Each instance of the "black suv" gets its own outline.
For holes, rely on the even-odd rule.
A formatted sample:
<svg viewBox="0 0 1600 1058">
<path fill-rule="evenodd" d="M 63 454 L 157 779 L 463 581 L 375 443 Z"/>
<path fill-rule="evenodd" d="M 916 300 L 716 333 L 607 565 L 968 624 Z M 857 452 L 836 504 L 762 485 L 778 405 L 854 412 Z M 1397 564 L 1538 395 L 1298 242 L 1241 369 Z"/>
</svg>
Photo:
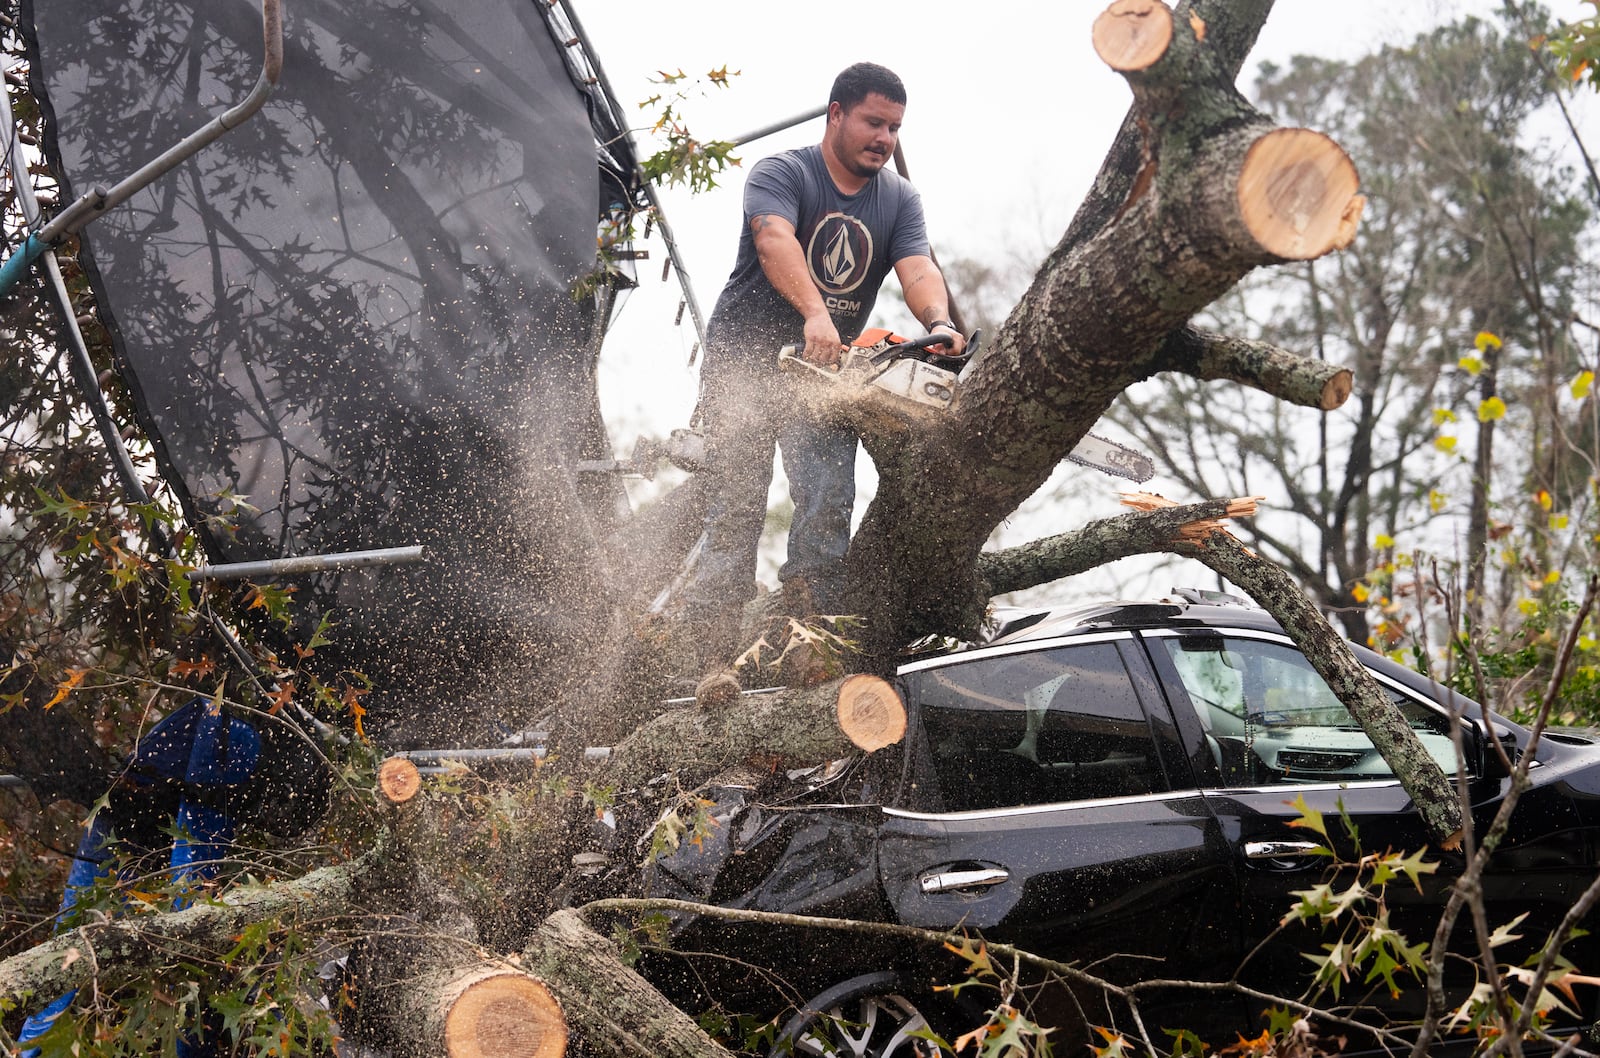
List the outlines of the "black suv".
<svg viewBox="0 0 1600 1058">
<path fill-rule="evenodd" d="M 1353 821 L 1366 851 L 1430 849 L 1419 815 L 1370 741 L 1278 625 L 1265 612 L 1184 592 L 1172 601 L 1014 614 L 987 643 L 905 663 L 897 677 L 911 720 L 902 745 L 811 773 L 716 787 L 710 836 L 656 861 L 648 870 L 651 893 L 745 908 L 906 924 L 1006 941 L 1121 983 L 1160 980 L 1237 981 L 1266 993 L 1295 996 L 1304 991 L 1322 937 L 1311 927 L 1277 928 L 1299 891 L 1319 883 L 1329 868 L 1316 834 L 1290 825 L 1304 806 Z M 938 988 L 966 977 L 964 965 L 932 945 L 801 929 L 743 928 L 703 918 L 679 923 L 676 950 L 718 953 L 719 959 L 660 956 L 648 969 L 681 1002 L 717 1000 L 748 1010 L 800 1009 L 777 1047 L 803 1053 L 873 1055 L 926 1053 L 930 1045 L 909 1033 L 929 1022 L 947 1039 L 981 1024 L 996 993 Z M 1589 739 L 1555 730 L 1538 744 L 1530 782 L 1484 884 L 1491 928 L 1526 914 L 1501 962 L 1532 954 L 1596 875 L 1600 814 L 1600 750 Z M 1447 772 L 1454 773 L 1459 739 L 1477 827 L 1485 830 L 1510 785 L 1506 767 L 1487 739 L 1498 738 L 1514 760 L 1528 746 L 1529 732 L 1498 717 L 1486 728 L 1478 706 L 1374 652 L 1356 651 Z M 1162 1027 L 1191 1029 L 1215 1046 L 1260 1029 L 1264 1004 L 1242 994 L 1175 989 L 1141 999 L 1145 1027 L 1160 1043 Z M 1030 994 L 1034 1020 L 1054 1027 L 1058 1053 L 1070 1053 L 1092 1025 L 1130 1027 L 1126 1013 L 1092 989 L 1054 987 Z M 1429 850 L 1438 872 L 1388 887 L 1389 922 L 1415 943 L 1430 940 L 1463 855 Z M 1419 1015 L 1424 987 L 1413 979 L 1394 997 L 1381 979 L 1346 984 L 1339 1005 L 1367 1019 Z M 1600 973 L 1600 937 L 1568 945 L 1580 971 Z M 1580 1026 L 1595 1017 L 1592 987 L 1566 1022 Z M 1470 990 L 1475 968 L 1458 958 L 1450 972 Z M 1454 942 L 1471 951 L 1471 923 L 1463 914 Z M 1327 828 L 1344 855 L 1354 852 L 1342 825 Z"/>
</svg>

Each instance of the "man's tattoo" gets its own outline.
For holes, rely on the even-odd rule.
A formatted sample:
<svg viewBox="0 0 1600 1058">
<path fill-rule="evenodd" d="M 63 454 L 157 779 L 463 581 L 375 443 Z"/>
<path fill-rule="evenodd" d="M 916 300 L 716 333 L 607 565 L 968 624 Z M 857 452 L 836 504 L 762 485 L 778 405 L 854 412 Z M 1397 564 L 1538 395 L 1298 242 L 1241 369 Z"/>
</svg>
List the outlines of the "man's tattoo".
<svg viewBox="0 0 1600 1058">
<path fill-rule="evenodd" d="M 764 230 L 771 222 L 771 217 L 768 215 L 759 215 L 752 219 L 752 227 L 754 232 L 758 233 Z"/>
</svg>

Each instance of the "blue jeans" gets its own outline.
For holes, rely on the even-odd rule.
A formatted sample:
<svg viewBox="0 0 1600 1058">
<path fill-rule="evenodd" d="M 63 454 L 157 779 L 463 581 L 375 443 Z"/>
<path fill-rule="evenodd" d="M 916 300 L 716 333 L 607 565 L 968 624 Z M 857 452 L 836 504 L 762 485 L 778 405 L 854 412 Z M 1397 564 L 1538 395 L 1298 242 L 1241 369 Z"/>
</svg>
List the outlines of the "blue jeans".
<svg viewBox="0 0 1600 1058">
<path fill-rule="evenodd" d="M 794 507 L 786 560 L 778 576 L 786 583 L 803 576 L 821 612 L 838 613 L 843 601 L 844 569 L 855 490 L 854 472 L 857 437 L 852 427 L 820 419 L 805 410 L 774 362 L 753 362 L 746 350 L 711 345 L 703 367 L 701 408 L 707 443 L 707 465 L 701 472 L 709 481 L 704 547 L 695 571 L 682 596 L 689 620 L 708 625 L 721 620 L 735 624 L 739 608 L 754 595 L 758 547 L 764 524 L 775 449 L 781 449 Z"/>
</svg>

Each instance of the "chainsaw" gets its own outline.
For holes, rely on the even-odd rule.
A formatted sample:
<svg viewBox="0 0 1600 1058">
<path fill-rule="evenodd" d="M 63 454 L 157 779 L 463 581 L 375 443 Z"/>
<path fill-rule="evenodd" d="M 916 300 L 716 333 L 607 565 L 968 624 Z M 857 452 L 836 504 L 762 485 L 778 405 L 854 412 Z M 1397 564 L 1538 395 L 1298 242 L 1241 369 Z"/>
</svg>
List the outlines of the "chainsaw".
<svg viewBox="0 0 1600 1058">
<path fill-rule="evenodd" d="M 976 361 L 982 334 L 975 331 L 961 356 L 944 355 L 938 348 L 952 343 L 949 334 L 935 333 L 909 340 L 884 329 L 863 331 L 844 351 L 838 365 L 824 366 L 803 359 L 801 346 L 788 345 L 779 350 L 779 367 L 788 372 L 817 377 L 828 384 L 823 390 L 826 403 L 849 402 L 883 412 L 902 423 L 906 420 L 935 421 L 951 408 L 959 387 Z M 1090 433 L 1078 441 L 1067 459 L 1116 477 L 1143 483 L 1154 475 L 1154 464 L 1147 456 L 1131 448 Z"/>
</svg>

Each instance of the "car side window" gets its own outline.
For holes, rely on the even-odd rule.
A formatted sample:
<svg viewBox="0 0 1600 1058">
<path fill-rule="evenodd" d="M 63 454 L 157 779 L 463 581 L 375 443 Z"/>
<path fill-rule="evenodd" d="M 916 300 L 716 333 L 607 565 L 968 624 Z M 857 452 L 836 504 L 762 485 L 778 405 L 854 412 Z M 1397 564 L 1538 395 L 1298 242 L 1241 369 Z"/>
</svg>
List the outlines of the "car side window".
<svg viewBox="0 0 1600 1058">
<path fill-rule="evenodd" d="M 1393 772 L 1360 726 L 1302 654 L 1290 645 L 1246 638 L 1205 635 L 1159 638 L 1197 714 L 1226 785 L 1261 785 L 1393 778 Z M 1447 718 L 1389 687 L 1385 689 L 1428 751 L 1447 773 L 1453 775 L 1457 761 Z"/>
<path fill-rule="evenodd" d="M 944 811 L 967 811 L 1145 794 L 1167 789 L 1150 728 L 1114 643 L 1096 643 L 1001 656 L 944 666 L 915 674 L 908 687 L 917 706 L 938 791 L 938 802 Z"/>
</svg>

